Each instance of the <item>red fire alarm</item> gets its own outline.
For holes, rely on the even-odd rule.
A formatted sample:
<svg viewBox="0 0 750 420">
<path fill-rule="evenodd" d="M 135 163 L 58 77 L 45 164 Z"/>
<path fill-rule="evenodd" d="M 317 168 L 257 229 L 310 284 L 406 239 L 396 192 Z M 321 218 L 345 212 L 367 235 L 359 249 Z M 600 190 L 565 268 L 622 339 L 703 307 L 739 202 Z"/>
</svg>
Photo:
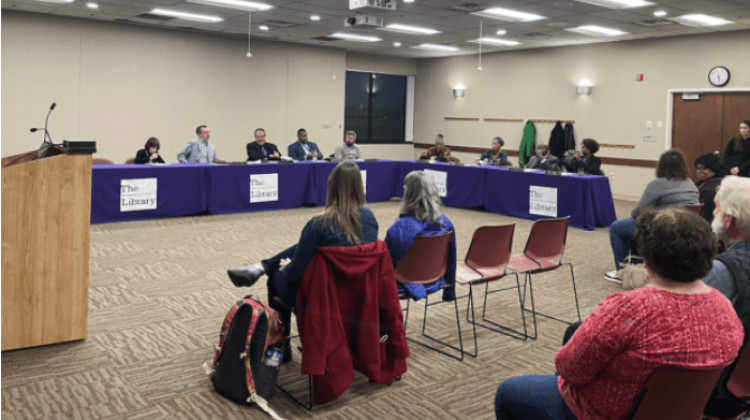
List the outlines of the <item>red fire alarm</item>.
<svg viewBox="0 0 750 420">
<path fill-rule="evenodd" d="M 644 80 L 644 75 L 642 73 L 638 73 L 637 75 L 636 73 L 636 81 L 639 81 L 640 82 Z"/>
</svg>

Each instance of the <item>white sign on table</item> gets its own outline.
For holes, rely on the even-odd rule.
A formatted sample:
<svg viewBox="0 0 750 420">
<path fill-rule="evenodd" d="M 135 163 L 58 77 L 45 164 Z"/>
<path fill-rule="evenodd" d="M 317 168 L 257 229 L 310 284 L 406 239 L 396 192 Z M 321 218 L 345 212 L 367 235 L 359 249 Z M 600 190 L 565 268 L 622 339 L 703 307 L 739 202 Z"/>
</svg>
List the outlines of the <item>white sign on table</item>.
<svg viewBox="0 0 750 420">
<path fill-rule="evenodd" d="M 424 173 L 434 182 L 440 197 L 447 197 L 447 174 L 446 172 L 424 169 Z"/>
<path fill-rule="evenodd" d="M 121 179 L 120 194 L 120 212 L 139 211 L 157 209 L 157 178 L 140 178 L 138 179 Z"/>
<path fill-rule="evenodd" d="M 529 213 L 532 214 L 544 216 L 557 217 L 558 204 L 557 199 L 557 188 L 549 187 L 544 187 L 531 185 L 529 193 Z"/>
<path fill-rule="evenodd" d="M 273 173 L 269 174 L 250 174 L 250 202 L 253 203 L 277 201 L 279 200 L 278 182 L 278 173 Z"/>
<path fill-rule="evenodd" d="M 363 190 L 365 193 L 366 196 L 367 186 L 367 171 L 365 170 L 361 170 L 361 177 L 363 186 Z"/>
</svg>

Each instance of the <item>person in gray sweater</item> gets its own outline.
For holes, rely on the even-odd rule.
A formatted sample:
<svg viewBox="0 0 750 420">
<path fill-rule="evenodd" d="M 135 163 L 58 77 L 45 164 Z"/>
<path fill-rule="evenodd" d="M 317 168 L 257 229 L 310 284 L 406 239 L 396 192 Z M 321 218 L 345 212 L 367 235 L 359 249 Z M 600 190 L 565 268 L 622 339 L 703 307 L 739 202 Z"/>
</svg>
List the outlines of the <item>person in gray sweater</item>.
<svg viewBox="0 0 750 420">
<path fill-rule="evenodd" d="M 604 276 L 605 280 L 621 283 L 621 279 L 617 277 L 617 273 L 621 268 L 622 261 L 631 253 L 636 231 L 636 224 L 635 220 L 642 211 L 647 208 L 662 208 L 677 205 L 699 205 L 699 193 L 697 188 L 689 177 L 689 173 L 683 153 L 677 150 L 670 150 L 663 153 L 659 160 L 656 171 L 657 178 L 649 182 L 638 203 L 631 213 L 631 217 L 626 218 L 615 221 L 610 227 L 610 239 L 615 261 L 615 270 L 606 272 Z"/>
</svg>

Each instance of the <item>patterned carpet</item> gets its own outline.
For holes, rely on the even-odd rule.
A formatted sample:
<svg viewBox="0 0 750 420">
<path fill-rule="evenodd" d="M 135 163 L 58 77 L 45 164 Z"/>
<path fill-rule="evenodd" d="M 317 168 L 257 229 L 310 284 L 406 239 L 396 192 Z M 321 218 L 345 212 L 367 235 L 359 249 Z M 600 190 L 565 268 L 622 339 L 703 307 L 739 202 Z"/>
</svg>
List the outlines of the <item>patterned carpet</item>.
<svg viewBox="0 0 750 420">
<path fill-rule="evenodd" d="M 226 276 L 226 269 L 247 262 L 256 262 L 296 242 L 305 221 L 322 210 L 318 207 L 268 212 L 95 225 L 91 229 L 89 312 L 89 336 L 82 341 L 2 353 L 2 418 L 7 419 L 228 419 L 269 418 L 257 408 L 234 404 L 216 393 L 200 366 L 213 355 L 223 317 L 234 301 L 250 292 L 266 298 L 264 280 L 244 291 L 234 287 Z M 478 330 L 479 355 L 460 362 L 413 344 L 405 376 L 390 386 L 370 385 L 360 373 L 351 388 L 339 399 L 308 412 L 278 391 L 269 403 L 282 417 L 326 419 L 412 418 L 431 419 L 494 419 L 493 400 L 497 384 L 513 375 L 554 372 L 553 358 L 566 326 L 560 322 L 539 319 L 539 339 L 524 342 L 482 329 Z M 589 314 L 601 299 L 620 288 L 601 277 L 612 266 L 607 228 L 588 231 L 570 228 L 565 260 L 574 264 L 582 316 Z M 446 212 L 457 228 L 459 259 L 465 255 L 473 230 L 482 225 L 516 223 L 514 254 L 522 251 L 532 222 L 471 210 L 448 208 Z M 568 270 L 559 270 L 533 278 L 537 309 L 571 319 L 576 318 Z M 430 307 L 430 329 L 435 335 L 455 340 L 452 304 Z M 515 323 L 513 301 L 507 293 L 492 295 L 489 313 Z M 397 216 L 398 202 L 370 204 L 380 224 L 380 239 Z M 463 317 L 467 299 L 460 299 L 462 338 L 471 351 L 471 326 Z M 295 361 L 282 367 L 283 380 L 298 380 L 299 354 L 295 354 Z M 418 336 L 422 304 L 415 304 L 407 335 Z M 618 215 L 625 216 L 635 203 L 616 200 Z M 469 288 L 458 287 L 458 295 L 465 295 Z"/>
</svg>

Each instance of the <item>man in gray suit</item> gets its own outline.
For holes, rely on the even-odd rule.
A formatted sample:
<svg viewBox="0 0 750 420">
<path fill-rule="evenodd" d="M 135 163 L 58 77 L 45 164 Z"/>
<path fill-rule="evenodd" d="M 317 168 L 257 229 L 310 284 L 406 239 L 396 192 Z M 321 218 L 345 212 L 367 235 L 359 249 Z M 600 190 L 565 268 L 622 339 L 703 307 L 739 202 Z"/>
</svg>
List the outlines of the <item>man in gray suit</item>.
<svg viewBox="0 0 750 420">
<path fill-rule="evenodd" d="M 530 158 L 529 162 L 526 164 L 526 168 L 533 169 L 541 169 L 547 171 L 560 172 L 560 166 L 558 158 L 550 154 L 548 146 L 545 144 L 540 144 L 536 146 L 536 155 Z"/>
</svg>

